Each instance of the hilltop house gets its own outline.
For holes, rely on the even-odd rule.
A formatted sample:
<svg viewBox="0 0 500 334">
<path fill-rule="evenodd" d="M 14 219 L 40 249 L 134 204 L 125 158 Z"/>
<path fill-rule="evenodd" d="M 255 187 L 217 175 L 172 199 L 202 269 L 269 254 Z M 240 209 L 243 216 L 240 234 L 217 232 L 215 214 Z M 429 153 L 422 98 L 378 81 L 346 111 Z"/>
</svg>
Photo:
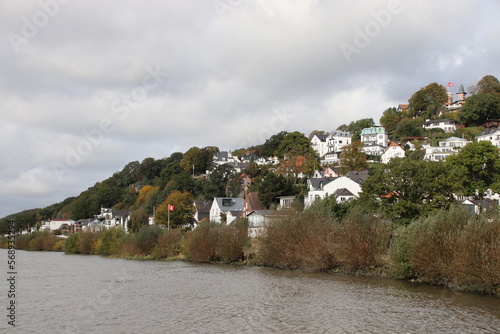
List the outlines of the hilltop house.
<svg viewBox="0 0 500 334">
<path fill-rule="evenodd" d="M 500 128 L 490 128 L 492 129 L 487 129 L 477 136 L 476 139 L 478 142 L 481 141 L 488 141 L 492 143 L 492 145 L 496 146 L 496 147 L 500 148 Z"/>
<path fill-rule="evenodd" d="M 467 92 L 465 92 L 465 90 L 463 86 L 463 84 L 461 84 L 459 88 L 459 90 L 457 94 L 457 100 L 453 102 L 453 93 L 448 91 L 448 99 L 446 103 L 445 104 L 445 108 L 449 111 L 451 111 L 459 109 L 464 105 L 466 98 Z"/>
<path fill-rule="evenodd" d="M 396 158 L 403 158 L 405 157 L 405 153 L 404 149 L 401 148 L 401 146 L 394 142 L 391 142 L 388 148 L 382 153 L 381 158 L 381 162 L 385 164 L 387 164 L 391 159 Z"/>
<path fill-rule="evenodd" d="M 237 218 L 241 216 L 244 206 L 244 198 L 214 198 L 210 211 L 210 221 L 221 223 L 222 221 L 222 216 L 226 216 L 226 223 L 228 224 Z"/>
<path fill-rule="evenodd" d="M 304 200 L 304 204 L 307 209 L 314 201 L 325 198 L 332 195 L 336 198 L 339 203 L 352 198 L 358 197 L 362 190 L 360 183 L 346 176 L 335 178 L 324 178 L 320 179 L 316 178 L 311 178 L 307 181 L 309 189 L 308 193 Z"/>
<path fill-rule="evenodd" d="M 425 153 L 424 160 L 431 161 L 441 161 L 445 159 L 449 156 L 455 154 L 462 148 L 466 145 L 472 142 L 465 139 L 456 137 L 451 137 L 439 142 L 439 147 L 433 147 L 429 145 L 423 146 L 425 149 Z"/>
<path fill-rule="evenodd" d="M 386 149 L 388 145 L 388 135 L 384 127 L 378 126 L 374 126 L 376 127 L 364 128 L 362 131 L 360 137 L 363 144 L 363 152 L 370 155 L 381 155 Z"/>
<path fill-rule="evenodd" d="M 200 223 L 203 219 L 210 220 L 210 211 L 213 204 L 213 200 L 207 201 L 199 200 L 195 200 L 194 202 L 195 212 L 193 216 L 194 219 L 196 223 Z"/>
<path fill-rule="evenodd" d="M 128 232 L 128 224 L 130 220 L 130 211 L 124 211 L 126 210 L 118 211 L 114 210 L 110 208 L 101 208 L 101 214 L 94 216 L 100 223 L 100 229 L 109 229 L 113 227 L 118 227 L 122 228 L 126 232 Z"/>
<path fill-rule="evenodd" d="M 427 119 L 422 126 L 424 129 L 428 130 L 437 129 L 437 128 L 441 129 L 445 132 L 448 133 L 455 132 L 459 123 L 456 121 L 447 119 L 435 120 L 431 120 Z"/>
</svg>

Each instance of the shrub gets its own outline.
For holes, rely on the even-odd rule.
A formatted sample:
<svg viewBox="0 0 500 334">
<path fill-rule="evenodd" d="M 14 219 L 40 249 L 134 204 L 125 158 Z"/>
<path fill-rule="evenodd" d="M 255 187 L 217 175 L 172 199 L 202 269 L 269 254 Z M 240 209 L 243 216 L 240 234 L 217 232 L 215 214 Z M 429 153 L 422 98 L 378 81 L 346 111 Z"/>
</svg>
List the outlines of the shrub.
<svg viewBox="0 0 500 334">
<path fill-rule="evenodd" d="M 249 240 L 248 233 L 248 224 L 247 220 L 239 219 L 229 225 L 221 226 L 219 230 L 219 236 L 217 242 L 216 252 L 219 258 L 225 263 L 230 263 L 244 259 L 244 250 Z"/>
<path fill-rule="evenodd" d="M 335 258 L 345 269 L 350 270 L 366 269 L 381 266 L 384 262 L 384 258 L 387 254 L 391 235 L 391 224 L 378 216 L 371 213 L 364 212 L 362 208 L 356 207 L 348 214 L 341 224 L 337 224 L 337 244 L 335 248 Z"/>
<path fill-rule="evenodd" d="M 95 251 L 94 247 L 97 239 L 100 237 L 101 233 L 87 232 L 79 232 L 78 243 L 77 242 L 78 248 L 78 252 L 81 254 L 90 254 L 95 253 Z"/>
<path fill-rule="evenodd" d="M 202 222 L 193 230 L 186 233 L 184 244 L 183 251 L 187 259 L 196 262 L 209 262 L 216 259 L 216 248 L 219 228 L 219 224 L 212 222 Z"/>
<path fill-rule="evenodd" d="M 59 239 L 54 245 L 53 244 L 52 251 L 64 251 L 64 248 L 66 239 Z"/>
<path fill-rule="evenodd" d="M 67 254 L 75 254 L 79 253 L 78 242 L 79 236 L 80 236 L 82 232 L 77 232 L 79 233 L 70 234 L 66 240 L 64 244 L 64 252 Z"/>
<path fill-rule="evenodd" d="M 120 243 L 120 239 L 124 236 L 124 231 L 120 228 L 110 228 L 103 232 L 101 237 L 97 241 L 95 250 L 97 254 L 106 255 L 113 255 L 118 253 L 118 247 Z"/>
<path fill-rule="evenodd" d="M 143 255 L 149 255 L 154 247 L 155 247 L 159 237 L 162 233 L 163 229 L 158 226 L 143 226 L 135 236 L 136 243 L 138 248 Z"/>
<path fill-rule="evenodd" d="M 407 279 L 415 277 L 415 273 L 411 261 L 411 251 L 412 243 L 415 237 L 415 224 L 411 224 L 407 226 L 400 226 L 394 231 L 389 251 L 388 265 L 389 273 L 392 277 L 400 279 Z"/>
<path fill-rule="evenodd" d="M 163 233 L 159 237 L 155 247 L 152 253 L 153 257 L 157 259 L 174 257 L 178 256 L 181 252 L 181 242 L 184 235 L 184 230 L 180 228 L 176 228 L 169 230 L 163 230 Z"/>
<path fill-rule="evenodd" d="M 142 255 L 144 255 L 138 247 L 137 244 L 136 240 L 136 236 L 132 234 L 129 234 L 122 237 L 120 243 L 118 247 L 117 254 L 121 257 L 134 257 Z"/>
</svg>

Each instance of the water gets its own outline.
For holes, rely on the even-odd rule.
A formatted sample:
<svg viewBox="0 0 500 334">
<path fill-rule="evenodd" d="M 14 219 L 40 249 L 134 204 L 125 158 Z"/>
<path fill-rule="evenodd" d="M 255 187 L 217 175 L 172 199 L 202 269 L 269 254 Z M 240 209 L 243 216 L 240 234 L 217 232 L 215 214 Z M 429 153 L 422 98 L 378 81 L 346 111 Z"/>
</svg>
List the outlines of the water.
<svg viewBox="0 0 500 334">
<path fill-rule="evenodd" d="M 195 264 L 180 262 L 139 261 L 57 253 L 17 251 L 17 286 L 16 333 L 87 333 L 91 332 L 110 333 L 500 333 L 500 298 L 453 292 L 446 289 L 385 279 L 279 270 L 253 267 Z M 2 278 L 1 306 L 4 311 L 0 325 L 0 333 L 13 330 L 7 323 L 7 280 Z M 7 276 L 6 259 L 1 272 Z M 0 256 L 7 259 L 6 250 L 0 250 Z"/>
</svg>

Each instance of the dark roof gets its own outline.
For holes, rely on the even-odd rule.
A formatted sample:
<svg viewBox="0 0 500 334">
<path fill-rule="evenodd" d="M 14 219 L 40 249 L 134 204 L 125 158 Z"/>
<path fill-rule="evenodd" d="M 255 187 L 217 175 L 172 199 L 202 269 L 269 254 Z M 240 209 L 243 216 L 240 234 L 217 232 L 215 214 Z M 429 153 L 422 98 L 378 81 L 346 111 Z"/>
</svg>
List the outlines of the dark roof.
<svg viewBox="0 0 500 334">
<path fill-rule="evenodd" d="M 356 182 L 361 183 L 365 181 L 369 176 L 369 174 L 368 170 L 364 170 L 362 171 L 348 171 L 344 176 Z"/>
<path fill-rule="evenodd" d="M 345 188 L 338 188 L 333 194 L 333 196 L 337 198 L 337 197 L 342 196 L 354 196 L 354 194 L 347 189 Z"/>
<path fill-rule="evenodd" d="M 459 88 L 458 94 L 467 94 L 464 89 L 462 82 Z"/>
<path fill-rule="evenodd" d="M 253 215 L 272 216 L 278 216 L 283 215 L 282 211 L 278 210 L 252 210 L 248 215 L 248 216 Z"/>
<path fill-rule="evenodd" d="M 248 209 L 251 210 L 261 210 L 265 209 L 265 206 L 261 204 L 259 199 L 258 192 L 250 192 L 246 194 L 246 200 L 249 206 Z"/>
<path fill-rule="evenodd" d="M 334 180 L 334 178 L 310 178 L 309 181 L 310 181 L 313 188 L 318 189 L 323 187 Z"/>
</svg>

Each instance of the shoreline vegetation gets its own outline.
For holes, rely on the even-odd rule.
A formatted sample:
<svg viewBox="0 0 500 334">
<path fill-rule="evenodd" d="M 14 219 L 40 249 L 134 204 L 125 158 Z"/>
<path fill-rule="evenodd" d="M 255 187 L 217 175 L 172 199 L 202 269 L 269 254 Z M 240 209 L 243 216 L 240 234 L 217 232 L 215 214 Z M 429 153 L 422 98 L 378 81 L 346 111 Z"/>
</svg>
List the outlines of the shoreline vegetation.
<svg viewBox="0 0 500 334">
<path fill-rule="evenodd" d="M 248 238 L 248 223 L 246 219 L 240 219 L 228 225 L 202 221 L 194 230 L 178 228 L 168 230 L 159 226 L 146 226 L 136 233 L 126 234 L 120 229 L 114 228 L 96 233 L 82 232 L 71 234 L 65 239 L 43 232 L 17 236 L 16 248 L 33 251 L 63 251 L 67 254 L 92 254 L 131 259 L 162 260 L 183 260 L 202 263 L 211 262 L 262 266 L 285 269 L 343 273 L 384 277 L 448 287 L 454 290 L 500 296 L 500 215 L 474 215 L 458 206 L 439 210 L 417 219 L 406 225 L 395 224 L 381 215 L 369 213 L 359 207 L 352 208 L 344 218 L 338 220 L 321 202 L 302 212 L 290 210 L 280 217 L 268 223 L 266 232 L 254 239 Z M 1 238 L 0 247 L 7 247 L 7 238 Z"/>
</svg>

